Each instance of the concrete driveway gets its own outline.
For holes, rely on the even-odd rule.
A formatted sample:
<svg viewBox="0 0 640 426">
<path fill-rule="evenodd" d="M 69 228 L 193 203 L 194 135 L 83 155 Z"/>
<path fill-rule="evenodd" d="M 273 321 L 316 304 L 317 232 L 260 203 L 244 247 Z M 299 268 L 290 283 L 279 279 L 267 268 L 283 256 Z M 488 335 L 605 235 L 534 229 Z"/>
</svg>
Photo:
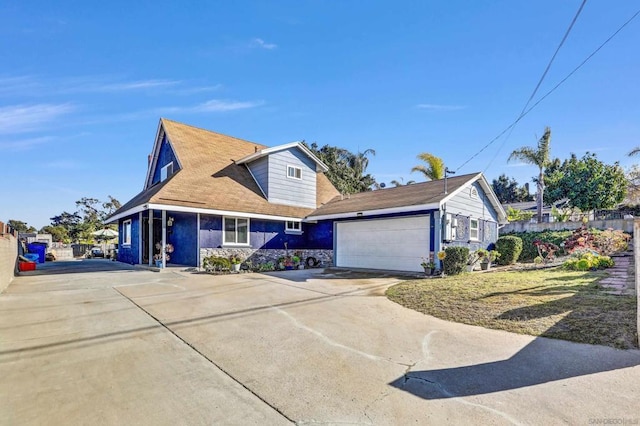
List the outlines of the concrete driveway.
<svg viewBox="0 0 640 426">
<path fill-rule="evenodd" d="M 177 271 L 154 273 L 103 260 L 50 263 L 40 270 L 17 278 L 0 297 L 0 422 L 11 424 L 41 423 L 156 424 L 390 424 L 478 423 L 495 424 L 593 424 L 612 419 L 640 422 L 640 353 L 519 335 L 442 321 L 404 308 L 385 299 L 384 289 L 401 280 L 397 277 L 316 270 L 218 276 Z"/>
</svg>

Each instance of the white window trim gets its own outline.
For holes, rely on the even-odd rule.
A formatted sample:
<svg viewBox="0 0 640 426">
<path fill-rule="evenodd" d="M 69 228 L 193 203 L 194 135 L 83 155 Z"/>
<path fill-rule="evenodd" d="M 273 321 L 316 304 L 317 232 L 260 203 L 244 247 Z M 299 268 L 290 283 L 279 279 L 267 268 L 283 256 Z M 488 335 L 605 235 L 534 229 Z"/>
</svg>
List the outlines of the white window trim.
<svg viewBox="0 0 640 426">
<path fill-rule="evenodd" d="M 480 220 L 478 219 L 470 218 L 469 225 L 469 236 L 470 240 L 475 241 L 480 241 Z M 476 237 L 472 237 L 472 230 L 474 229 L 472 226 L 472 222 L 475 221 L 477 225 L 475 229 L 476 233 Z"/>
<path fill-rule="evenodd" d="M 239 247 L 239 246 L 246 247 L 250 246 L 250 218 L 246 217 L 223 216 L 222 223 L 222 236 L 223 246 L 230 247 L 232 246 Z M 227 219 L 231 219 L 235 220 L 235 226 L 236 242 L 237 240 L 238 228 L 237 223 L 238 219 L 245 220 L 247 221 L 247 243 L 229 242 L 226 241 L 226 236 L 225 223 Z"/>
<path fill-rule="evenodd" d="M 161 182 L 169 178 L 173 173 L 173 162 L 171 162 L 161 168 L 160 180 Z M 171 169 L 171 174 L 169 174 L 169 166 Z"/>
<path fill-rule="evenodd" d="M 288 234 L 295 234 L 300 235 L 303 233 L 302 228 L 302 222 L 296 221 L 285 221 L 285 233 Z M 289 224 L 293 224 L 294 226 L 295 227 L 290 227 Z M 296 224 L 297 226 L 296 228 L 295 226 Z"/>
<path fill-rule="evenodd" d="M 133 220 L 129 219 L 128 220 L 124 220 L 122 223 L 123 227 L 122 229 L 123 233 L 123 241 L 122 245 L 125 246 L 131 246 L 132 240 L 132 221 Z M 127 235 L 126 229 L 128 225 L 129 229 L 129 231 Z M 128 236 L 128 242 L 124 239 Z"/>
<path fill-rule="evenodd" d="M 479 198 L 479 194 L 477 188 L 473 186 L 472 186 L 470 190 L 470 198 L 474 199 L 478 199 Z"/>
<path fill-rule="evenodd" d="M 298 166 L 292 165 L 287 165 L 287 169 L 286 174 L 287 178 L 291 179 L 302 180 L 302 168 Z M 293 169 L 294 170 L 294 176 L 290 176 L 289 171 L 289 170 Z M 299 171 L 299 177 L 295 176 L 297 174 L 295 171 Z"/>
</svg>

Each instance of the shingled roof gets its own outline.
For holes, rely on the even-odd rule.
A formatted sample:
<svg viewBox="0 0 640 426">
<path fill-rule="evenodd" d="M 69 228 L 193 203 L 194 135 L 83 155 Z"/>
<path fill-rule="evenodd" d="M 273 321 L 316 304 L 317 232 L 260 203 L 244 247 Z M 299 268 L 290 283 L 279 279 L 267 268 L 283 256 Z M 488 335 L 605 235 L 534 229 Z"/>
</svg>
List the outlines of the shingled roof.
<svg viewBox="0 0 640 426">
<path fill-rule="evenodd" d="M 325 218 L 354 216 L 360 213 L 391 213 L 395 211 L 404 212 L 434 209 L 461 190 L 475 181 L 479 181 L 487 194 L 502 221 L 504 212 L 499 202 L 493 193 L 488 183 L 481 173 L 475 173 L 447 178 L 447 194 L 444 190 L 444 180 L 437 180 L 355 194 L 344 197 L 340 196 L 335 198 L 330 202 L 320 207 L 307 218 L 311 220 L 317 220 Z"/>
<path fill-rule="evenodd" d="M 236 161 L 267 147 L 262 145 L 162 118 L 160 122 L 160 130 L 164 131 L 182 168 L 166 180 L 144 190 L 120 208 L 112 215 L 111 220 L 145 204 L 153 204 L 186 208 L 203 209 L 292 218 L 303 218 L 312 213 L 313 209 L 269 203 L 245 165 L 234 164 Z M 317 173 L 317 206 L 328 202 L 339 194 L 323 173 Z"/>
</svg>

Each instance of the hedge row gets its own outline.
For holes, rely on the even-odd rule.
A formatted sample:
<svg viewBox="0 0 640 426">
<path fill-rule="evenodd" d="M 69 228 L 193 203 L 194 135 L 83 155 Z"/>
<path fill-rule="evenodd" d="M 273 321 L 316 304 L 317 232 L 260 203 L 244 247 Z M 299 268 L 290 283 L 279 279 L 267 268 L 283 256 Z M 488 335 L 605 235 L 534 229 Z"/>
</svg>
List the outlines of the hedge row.
<svg viewBox="0 0 640 426">
<path fill-rule="evenodd" d="M 539 240 L 545 242 L 554 244 L 561 248 L 561 250 L 555 255 L 562 255 L 566 254 L 562 249 L 562 245 L 567 238 L 572 235 L 573 231 L 569 230 L 555 231 L 546 230 L 541 232 L 519 232 L 503 234 L 501 236 L 514 236 L 519 237 L 522 241 L 522 250 L 517 261 L 520 262 L 532 262 L 538 255 L 537 250 L 533 243 L 534 241 Z"/>
</svg>

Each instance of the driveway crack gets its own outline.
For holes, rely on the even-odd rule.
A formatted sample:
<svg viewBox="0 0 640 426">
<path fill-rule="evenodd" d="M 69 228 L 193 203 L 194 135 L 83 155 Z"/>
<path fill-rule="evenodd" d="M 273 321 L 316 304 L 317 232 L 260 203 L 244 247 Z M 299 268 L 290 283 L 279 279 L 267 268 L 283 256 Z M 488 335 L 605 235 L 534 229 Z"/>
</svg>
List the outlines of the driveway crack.
<svg viewBox="0 0 640 426">
<path fill-rule="evenodd" d="M 235 377 L 229 372 L 224 369 L 212 359 L 202 352 L 192 344 L 175 332 L 152 314 L 116 288 L 114 286 L 113 289 L 160 325 L 162 327 L 186 345 L 216 368 L 257 398 L 275 411 L 294 425 L 296 422 L 275 406 L 251 389 L 241 381 Z"/>
</svg>

